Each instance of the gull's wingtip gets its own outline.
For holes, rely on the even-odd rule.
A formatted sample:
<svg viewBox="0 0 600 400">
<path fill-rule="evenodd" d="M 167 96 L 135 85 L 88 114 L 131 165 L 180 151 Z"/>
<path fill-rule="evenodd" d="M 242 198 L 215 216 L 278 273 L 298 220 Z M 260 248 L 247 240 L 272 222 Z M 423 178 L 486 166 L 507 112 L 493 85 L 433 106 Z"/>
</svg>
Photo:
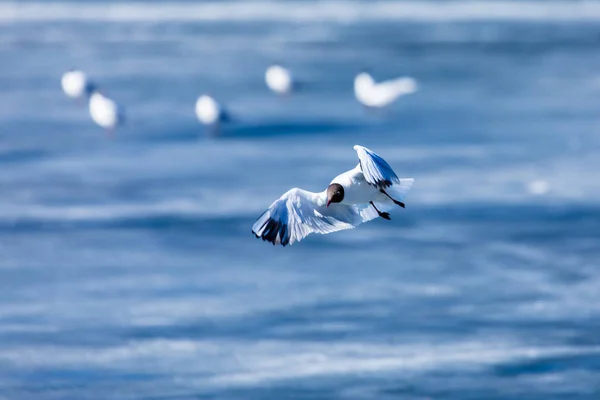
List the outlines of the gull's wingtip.
<svg viewBox="0 0 600 400">
<path fill-rule="evenodd" d="M 367 153 L 367 154 L 372 153 L 373 153 L 373 151 L 366 147 L 361 145 L 354 145 L 353 149 L 357 152 L 363 151 Z"/>
</svg>

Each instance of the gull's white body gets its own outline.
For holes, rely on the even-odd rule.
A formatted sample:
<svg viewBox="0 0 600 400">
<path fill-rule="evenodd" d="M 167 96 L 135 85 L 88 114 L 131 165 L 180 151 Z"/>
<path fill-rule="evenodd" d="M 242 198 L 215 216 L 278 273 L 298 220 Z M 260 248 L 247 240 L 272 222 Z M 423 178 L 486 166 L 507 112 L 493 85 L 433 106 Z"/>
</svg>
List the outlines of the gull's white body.
<svg viewBox="0 0 600 400">
<path fill-rule="evenodd" d="M 381 191 L 384 190 L 396 200 L 402 201 L 412 186 L 415 179 L 409 178 L 400 179 L 382 158 L 365 147 L 354 145 L 359 158 L 359 164 L 354 168 L 335 177 L 331 182 L 341 185 L 344 190 L 343 200 L 338 203 L 332 203 L 327 207 L 327 190 L 317 193 L 295 188 L 288 191 L 270 206 L 257 220 L 252 229 L 254 235 L 274 244 L 288 245 L 300 240 L 312 233 L 325 234 L 354 227 L 378 217 L 380 215 L 369 202 L 373 202 L 379 211 L 384 212 L 398 206 Z"/>
<path fill-rule="evenodd" d="M 61 81 L 61 85 L 64 92 L 67 96 L 75 99 L 80 98 L 86 95 L 86 91 L 88 87 L 89 81 L 87 75 L 83 72 L 79 70 L 71 70 L 62 75 Z"/>
<path fill-rule="evenodd" d="M 403 77 L 392 80 L 376 83 L 372 77 L 367 73 L 361 73 L 356 76 L 354 83 L 354 90 L 357 100 L 365 106 L 376 108 L 384 107 L 390 104 L 400 97 L 409 94 L 416 92 L 417 88 L 417 83 L 413 78 L 407 77 Z"/>
<path fill-rule="evenodd" d="M 115 101 L 98 92 L 94 92 L 89 99 L 89 111 L 92 119 L 95 123 L 104 128 L 111 131 L 115 129 L 119 124 L 123 122 L 123 111 Z"/>
<path fill-rule="evenodd" d="M 293 87 L 293 80 L 291 72 L 287 69 L 279 65 L 272 65 L 266 70 L 265 77 L 265 81 L 268 87 L 274 92 L 278 94 L 287 94 L 291 92 Z"/>
<path fill-rule="evenodd" d="M 223 111 L 220 105 L 211 97 L 207 95 L 201 95 L 197 100 L 195 107 L 195 111 L 196 115 L 200 122 L 206 125 L 211 125 L 217 123 L 222 119 L 222 115 Z"/>
</svg>

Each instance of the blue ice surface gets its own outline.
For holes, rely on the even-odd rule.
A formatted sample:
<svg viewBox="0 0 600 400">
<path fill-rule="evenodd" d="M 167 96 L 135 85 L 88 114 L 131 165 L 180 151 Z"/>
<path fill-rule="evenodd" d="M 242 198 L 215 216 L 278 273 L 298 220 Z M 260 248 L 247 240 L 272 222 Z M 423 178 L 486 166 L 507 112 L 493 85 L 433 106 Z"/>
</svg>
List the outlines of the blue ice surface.
<svg viewBox="0 0 600 400">
<path fill-rule="evenodd" d="M 0 399 L 600 399 L 600 186 L 599 182 L 600 12 L 597 3 L 559 2 L 471 2 L 315 2 L 135 2 L 0 2 Z M 293 186 L 321 192 L 335 175 L 356 166 L 355 143 L 379 153 L 400 176 L 417 179 L 403 209 L 392 211 L 392 221 L 377 220 L 351 230 L 324 236 L 314 235 L 288 248 L 276 248 L 253 237 L 250 226 L 271 202 Z M 127 121 L 112 140 L 90 120 L 85 102 L 71 101 L 60 92 L 60 74 L 72 67 L 81 68 L 127 109 Z M 364 67 L 380 81 L 405 74 L 419 80 L 420 90 L 382 111 L 365 111 L 352 96 L 352 79 Z M 194 118 L 194 102 L 201 93 L 210 93 L 227 106 L 236 119 L 213 138 Z M 285 63 L 304 84 L 302 91 L 280 99 L 264 86 L 264 69 L 272 62 Z"/>
</svg>

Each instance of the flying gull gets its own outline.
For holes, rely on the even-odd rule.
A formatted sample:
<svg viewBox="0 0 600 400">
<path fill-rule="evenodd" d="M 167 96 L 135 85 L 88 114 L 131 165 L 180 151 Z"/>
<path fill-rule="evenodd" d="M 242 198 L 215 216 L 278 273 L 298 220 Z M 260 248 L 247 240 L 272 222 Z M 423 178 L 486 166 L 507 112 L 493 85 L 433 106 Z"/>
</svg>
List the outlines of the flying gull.
<svg viewBox="0 0 600 400">
<path fill-rule="evenodd" d="M 301 240 L 311 233 L 327 234 L 332 232 L 353 228 L 363 223 L 379 217 L 390 220 L 389 211 L 396 205 L 405 209 L 404 198 L 415 181 L 411 178 L 399 178 L 386 161 L 368 148 L 358 145 L 354 146 L 360 163 L 354 168 L 335 177 L 325 191 L 315 193 L 297 188 L 288 191 L 271 205 L 254 223 L 252 231 L 256 237 L 273 244 L 285 246 Z"/>
</svg>

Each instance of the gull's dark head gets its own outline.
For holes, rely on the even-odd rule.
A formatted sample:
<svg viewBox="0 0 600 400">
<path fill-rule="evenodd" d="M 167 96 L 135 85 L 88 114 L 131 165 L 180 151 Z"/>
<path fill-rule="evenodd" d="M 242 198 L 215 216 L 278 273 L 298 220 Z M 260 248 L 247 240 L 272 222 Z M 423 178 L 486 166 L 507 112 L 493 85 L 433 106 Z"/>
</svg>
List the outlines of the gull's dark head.
<svg viewBox="0 0 600 400">
<path fill-rule="evenodd" d="M 332 203 L 339 203 L 343 200 L 344 196 L 344 189 L 342 185 L 335 183 L 332 184 L 327 187 L 327 201 L 326 205 L 327 207 Z"/>
</svg>

